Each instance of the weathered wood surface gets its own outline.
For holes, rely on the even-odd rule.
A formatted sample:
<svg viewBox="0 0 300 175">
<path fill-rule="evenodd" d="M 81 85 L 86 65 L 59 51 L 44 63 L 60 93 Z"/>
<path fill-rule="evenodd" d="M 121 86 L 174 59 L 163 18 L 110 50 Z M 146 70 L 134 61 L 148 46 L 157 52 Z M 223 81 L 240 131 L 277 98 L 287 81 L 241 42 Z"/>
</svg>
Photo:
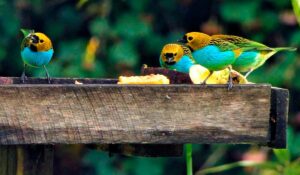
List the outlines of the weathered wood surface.
<svg viewBox="0 0 300 175">
<path fill-rule="evenodd" d="M 53 146 L 49 145 L 20 145 L 16 146 L 12 145 L 10 146 L 0 146 L 0 175 L 53 175 Z"/>
<path fill-rule="evenodd" d="M 38 143 L 42 144 L 61 143 L 65 144 L 78 143 L 146 143 L 150 144 L 211 143 L 251 143 L 266 144 L 270 141 L 269 122 L 271 89 L 269 85 L 237 85 L 229 92 L 225 86 L 219 85 L 145 85 L 87 84 L 80 85 L 70 84 L 22 84 L 13 84 L 11 85 L 0 85 L 0 144 L 8 145 L 13 144 L 27 144 Z"/>
<path fill-rule="evenodd" d="M 271 139 L 269 143 L 268 142 L 268 146 L 276 148 L 285 148 L 286 146 L 286 131 L 287 123 L 288 111 L 289 93 L 287 89 L 276 88 L 272 88 L 271 95 L 271 104 L 270 123 L 270 127 Z"/>
</svg>

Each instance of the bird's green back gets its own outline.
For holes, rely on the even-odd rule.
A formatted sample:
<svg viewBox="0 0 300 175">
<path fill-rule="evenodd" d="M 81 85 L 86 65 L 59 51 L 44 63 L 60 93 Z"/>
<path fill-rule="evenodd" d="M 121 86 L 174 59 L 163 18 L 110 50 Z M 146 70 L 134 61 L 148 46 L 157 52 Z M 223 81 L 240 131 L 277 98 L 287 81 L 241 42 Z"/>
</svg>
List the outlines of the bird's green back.
<svg viewBox="0 0 300 175">
<path fill-rule="evenodd" d="M 192 53 L 189 47 L 186 46 L 182 44 L 180 44 L 184 51 L 184 55 L 187 55 L 189 57 L 195 62 L 194 57 L 193 59 Z"/>
<path fill-rule="evenodd" d="M 210 45 L 214 45 L 218 47 L 221 51 L 230 51 L 235 50 L 240 48 L 234 44 L 220 38 L 212 38 L 209 44 Z"/>
<path fill-rule="evenodd" d="M 24 47 L 28 47 L 29 43 L 29 39 L 30 40 L 28 37 L 29 35 L 34 33 L 34 30 L 30 29 L 22 29 L 19 31 L 21 31 L 24 37 L 24 39 L 22 41 L 21 46 L 21 50 L 25 49 L 24 48 Z"/>
<path fill-rule="evenodd" d="M 218 35 L 213 35 L 212 38 L 221 39 L 231 43 L 237 46 L 238 47 L 242 48 L 244 50 L 271 50 L 273 49 L 261 43 L 254 41 L 241 37 L 233 35 L 224 35 L 220 34 Z"/>
</svg>

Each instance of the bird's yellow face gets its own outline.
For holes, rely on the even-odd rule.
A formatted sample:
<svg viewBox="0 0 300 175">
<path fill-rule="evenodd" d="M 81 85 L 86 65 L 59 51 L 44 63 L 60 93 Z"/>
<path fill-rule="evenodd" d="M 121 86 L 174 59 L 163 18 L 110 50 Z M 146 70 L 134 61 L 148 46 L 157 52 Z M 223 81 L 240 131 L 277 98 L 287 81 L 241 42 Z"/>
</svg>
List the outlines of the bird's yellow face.
<svg viewBox="0 0 300 175">
<path fill-rule="evenodd" d="M 52 49 L 52 43 L 50 39 L 44 34 L 43 33 L 35 32 L 37 33 L 32 33 L 25 37 L 25 38 L 27 41 L 26 45 L 28 45 L 32 51 L 47 51 L 51 49 Z"/>
<path fill-rule="evenodd" d="M 168 44 L 164 46 L 161 52 L 161 58 L 164 63 L 168 65 L 173 65 L 177 63 L 181 58 L 184 54 L 184 50 L 183 50 L 182 46 L 181 46 L 177 44 Z"/>
<path fill-rule="evenodd" d="M 186 33 L 180 41 L 180 42 L 184 43 L 192 50 L 196 50 L 201 48 L 209 44 L 211 37 L 208 35 L 203 33 L 197 32 L 188 32 L 190 33 Z"/>
</svg>

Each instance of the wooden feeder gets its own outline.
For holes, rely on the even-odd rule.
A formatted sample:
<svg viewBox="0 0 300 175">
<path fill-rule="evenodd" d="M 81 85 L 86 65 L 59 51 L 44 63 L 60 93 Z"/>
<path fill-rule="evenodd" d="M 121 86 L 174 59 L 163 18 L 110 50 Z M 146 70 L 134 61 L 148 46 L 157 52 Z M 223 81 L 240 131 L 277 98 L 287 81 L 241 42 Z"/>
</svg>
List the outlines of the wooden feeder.
<svg viewBox="0 0 300 175">
<path fill-rule="evenodd" d="M 182 154 L 182 144 L 189 143 L 205 144 L 219 143 L 242 144 L 253 144 L 262 145 L 274 148 L 286 148 L 286 131 L 288 107 L 288 89 L 274 88 L 267 84 L 235 85 L 232 90 L 227 90 L 226 85 L 192 85 L 187 75 L 176 72 L 158 68 L 143 68 L 142 74 L 160 73 L 168 76 L 173 84 L 167 85 L 117 85 L 117 79 L 89 79 L 53 78 L 51 84 L 47 84 L 47 79 L 29 78 L 25 84 L 20 84 L 20 78 L 0 77 L 0 175 L 14 175 L 20 161 L 24 163 L 24 172 L 31 175 L 40 174 L 49 175 L 53 173 L 53 144 L 84 144 L 114 153 L 119 153 L 143 156 L 178 156 Z M 21 161 L 19 157 L 20 151 L 24 155 Z M 84 84 L 75 84 L 76 81 Z"/>
</svg>

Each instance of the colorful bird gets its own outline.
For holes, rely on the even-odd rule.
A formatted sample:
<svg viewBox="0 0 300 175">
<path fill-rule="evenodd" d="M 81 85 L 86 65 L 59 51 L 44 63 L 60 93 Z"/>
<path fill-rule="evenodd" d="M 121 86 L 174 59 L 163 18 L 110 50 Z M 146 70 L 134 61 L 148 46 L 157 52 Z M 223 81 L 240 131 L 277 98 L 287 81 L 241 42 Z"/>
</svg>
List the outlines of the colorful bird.
<svg viewBox="0 0 300 175">
<path fill-rule="evenodd" d="M 271 48 L 263 44 L 244 38 L 238 36 L 230 35 L 223 35 L 219 34 L 221 35 L 213 35 L 212 38 L 219 38 L 234 44 L 243 50 L 244 50 L 241 54 L 232 65 L 233 69 L 239 72 L 246 72 L 245 77 L 249 76 L 250 73 L 254 70 L 263 65 L 267 59 L 268 59 L 275 54 L 280 51 L 295 51 L 296 49 L 297 48 L 289 47 L 285 47 Z"/>
<path fill-rule="evenodd" d="M 44 34 L 39 32 L 35 32 L 32 30 L 21 30 L 23 33 L 25 38 L 23 40 L 21 46 L 21 56 L 24 63 L 24 68 L 23 72 L 21 76 L 21 80 L 24 84 L 26 77 L 25 73 L 26 65 L 34 67 L 43 67 L 45 70 L 48 81 L 48 83 L 51 83 L 50 77 L 48 72 L 46 68 L 46 66 L 50 61 L 53 55 L 54 51 L 53 49 L 51 40 Z"/>
<path fill-rule="evenodd" d="M 231 72 L 231 65 L 235 62 L 237 57 L 242 53 L 242 49 L 235 45 L 229 42 L 219 38 L 215 38 L 203 33 L 197 32 L 190 32 L 185 34 L 179 42 L 185 43 L 192 51 L 192 55 L 197 63 L 205 67 L 210 70 L 210 74 L 203 83 L 206 83 L 206 80 L 212 75 L 213 71 L 217 71 L 222 70 L 228 68 Z M 228 89 L 232 88 L 233 83 L 232 82 L 231 74 L 229 74 L 228 85 Z"/>
<path fill-rule="evenodd" d="M 195 64 L 195 62 L 192 56 L 191 52 L 189 48 L 183 45 L 174 43 L 170 43 L 172 44 L 166 44 L 163 48 L 161 52 L 160 59 L 159 59 L 161 67 L 163 67 L 169 69 L 179 71 L 177 72 L 189 73 L 189 70 L 191 66 Z"/>
<path fill-rule="evenodd" d="M 206 83 L 209 84 L 227 84 L 228 82 L 229 72 L 233 78 L 233 83 L 236 84 L 247 84 L 249 83 L 245 77 L 237 71 L 233 70 L 231 72 L 227 69 L 225 69 L 218 71 L 214 71 L 212 75 L 207 79 Z M 210 71 L 206 68 L 198 64 L 194 64 L 196 65 L 191 66 L 189 73 L 190 78 L 193 83 L 196 84 L 202 84 L 203 82 L 210 73 Z"/>
</svg>

